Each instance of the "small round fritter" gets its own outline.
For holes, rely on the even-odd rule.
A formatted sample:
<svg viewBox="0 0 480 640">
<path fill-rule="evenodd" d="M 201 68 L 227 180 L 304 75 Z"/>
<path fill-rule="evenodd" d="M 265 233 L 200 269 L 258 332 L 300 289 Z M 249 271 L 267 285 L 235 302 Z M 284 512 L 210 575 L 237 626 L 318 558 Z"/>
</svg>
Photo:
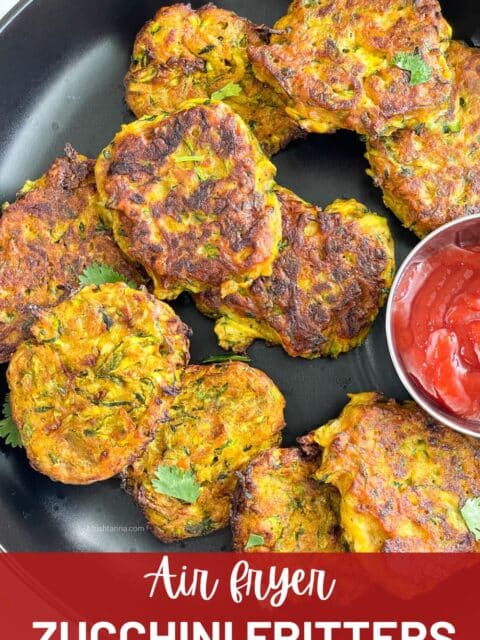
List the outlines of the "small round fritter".
<svg viewBox="0 0 480 640">
<path fill-rule="evenodd" d="M 308 459 L 297 449 L 275 449 L 266 451 L 253 460 L 242 474 L 235 493 L 231 521 L 235 551 L 308 552 L 339 552 L 347 550 L 339 524 L 339 493 L 332 485 L 320 483 L 311 477 L 317 469 L 320 462 L 319 456 Z"/>
<path fill-rule="evenodd" d="M 268 85 L 258 80 L 254 74 L 247 53 L 247 46 L 259 46 L 268 42 L 270 32 L 266 26 L 258 26 L 230 11 L 208 4 L 196 10 L 185 4 L 175 4 L 160 9 L 152 20 L 143 27 L 136 38 L 130 69 L 125 79 L 127 103 L 137 117 L 175 111 L 187 100 L 212 98 L 212 94 L 235 85 L 234 90 L 227 93 L 224 101 L 238 113 L 251 128 L 268 156 L 276 153 L 300 133 L 300 129 L 285 111 L 285 103 L 282 97 Z"/>
<path fill-rule="evenodd" d="M 247 286 L 257 277 L 270 274 L 281 233 L 280 207 L 274 189 L 275 168 L 263 153 L 255 137 L 239 116 L 222 102 L 195 103 L 173 114 L 144 118 L 124 126 L 111 145 L 101 153 L 96 166 L 97 185 L 105 203 L 112 213 L 114 236 L 126 255 L 143 265 L 155 282 L 155 295 L 162 299 L 174 298 L 183 291 L 198 292 L 217 285 L 225 294 Z"/>
<path fill-rule="evenodd" d="M 236 472 L 242 470 L 262 451 L 279 444 L 284 423 L 284 398 L 272 381 L 262 372 L 240 362 L 231 362 L 222 364 L 189 366 L 186 370 L 182 390 L 169 413 L 169 421 L 159 429 L 155 438 L 142 455 L 125 471 L 125 487 L 141 507 L 154 534 L 163 541 L 172 541 L 206 534 L 228 525 L 232 497 L 237 481 Z"/>
<path fill-rule="evenodd" d="M 67 147 L 65 157 L 56 160 L 44 176 L 33 182 L 27 182 L 18 195 L 16 202 L 4 205 L 0 223 L 0 362 L 7 362 L 20 342 L 28 336 L 28 330 L 35 318 L 38 310 L 53 306 L 67 297 L 79 287 L 79 277 L 87 266 L 95 262 L 109 265 L 129 280 L 141 283 L 142 277 L 137 269 L 125 259 L 102 221 L 93 172 L 94 162 L 76 153 L 71 147 Z"/>
<path fill-rule="evenodd" d="M 453 41 L 446 56 L 454 72 L 455 76 L 449 113 L 445 116 L 410 129 L 399 130 L 388 137 L 375 137 L 368 140 L 366 156 L 371 166 L 368 172 L 382 190 L 385 203 L 401 221 L 404 225 L 422 237 L 448 221 L 466 215 L 480 212 L 480 59 L 480 50 Z"/>
<path fill-rule="evenodd" d="M 316 474 L 319 481 L 333 484 L 341 494 L 340 518 L 345 537 L 351 549 L 358 552 L 469 552 L 479 550 L 474 535 L 470 533 L 460 511 L 467 499 L 480 495 L 480 442 L 436 423 L 413 402 L 399 404 L 376 393 L 362 393 L 350 396 L 351 400 L 338 418 L 298 441 L 310 453 L 318 446 L 324 449 L 322 463 Z"/>
<path fill-rule="evenodd" d="M 43 311 L 40 318 L 31 328 L 32 339 L 22 343 L 12 357 L 7 374 L 12 412 L 32 467 L 55 480 L 72 484 L 87 484 L 112 477 L 139 455 L 154 435 L 179 389 L 184 368 L 188 360 L 187 328 L 169 306 L 143 291 L 133 289 L 122 283 L 86 287 L 54 308 Z"/>
<path fill-rule="evenodd" d="M 294 0 L 285 16 L 278 21 L 270 44 L 248 48 L 258 79 L 269 83 L 290 100 L 286 112 L 308 131 L 323 133 L 342 128 L 351 129 L 361 134 L 386 133 L 395 128 L 416 125 L 433 111 L 446 111 L 452 74 L 444 57 L 451 35 L 451 29 L 442 17 L 438 0 L 420 0 L 406 2 L 402 0 Z"/>
<path fill-rule="evenodd" d="M 335 356 L 356 346 L 363 341 L 384 300 L 391 284 L 394 268 L 393 242 L 385 219 L 367 211 L 365 207 L 354 200 L 337 200 L 324 210 L 307 203 L 287 189 L 278 187 L 277 191 L 282 210 L 283 237 L 279 245 L 280 253 L 274 264 L 272 276 L 257 279 L 247 292 L 233 294 L 222 298 L 218 291 L 211 291 L 195 296 L 197 307 L 207 315 L 218 318 L 215 328 L 221 347 L 242 353 L 257 337 L 282 346 L 289 355 L 310 358 L 325 356 Z"/>
</svg>

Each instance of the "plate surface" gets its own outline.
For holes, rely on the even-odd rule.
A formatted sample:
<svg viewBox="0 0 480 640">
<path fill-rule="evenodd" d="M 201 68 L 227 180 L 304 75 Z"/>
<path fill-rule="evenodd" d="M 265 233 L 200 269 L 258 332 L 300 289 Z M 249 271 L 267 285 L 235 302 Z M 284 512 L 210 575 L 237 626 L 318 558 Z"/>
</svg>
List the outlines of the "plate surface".
<svg viewBox="0 0 480 640">
<path fill-rule="evenodd" d="M 108 143 L 123 122 L 133 119 L 123 101 L 123 81 L 136 31 L 164 2 L 144 0 L 84 0 L 72 3 L 59 0 L 37 0 L 21 4 L 0 24 L 0 76 L 3 82 L 0 103 L 0 201 L 11 200 L 27 178 L 39 177 L 55 157 L 60 156 L 67 141 L 79 151 L 93 157 Z M 144 520 L 128 496 L 121 491 L 117 479 L 87 487 L 72 487 L 56 484 L 30 469 L 23 452 L 0 444 L 0 545 L 11 551 L 206 551 L 231 550 L 231 540 L 228 530 L 178 544 L 163 545 L 146 530 Z M 388 355 L 382 311 L 365 345 L 334 360 L 309 361 L 289 358 L 279 347 L 269 348 L 259 341 L 249 351 L 253 365 L 267 372 L 278 385 L 287 399 L 285 443 L 291 445 L 296 437 L 336 416 L 347 401 L 346 393 L 378 389 L 401 400 L 408 396 L 395 374 Z M 290 188 L 307 200 L 324 206 L 336 198 L 355 197 L 371 209 L 387 217 L 396 242 L 398 264 L 417 241 L 383 206 L 380 193 L 365 174 L 364 145 L 354 133 L 340 132 L 333 135 L 311 136 L 290 146 L 274 158 L 279 183 Z M 193 330 L 191 360 L 195 363 L 220 351 L 212 329 L 213 323 L 199 315 L 185 295 L 172 305 Z M 443 0 L 444 15 L 454 25 L 454 36 L 480 45 L 480 6 L 477 0 Z M 260 23 L 272 24 L 288 8 L 287 0 L 218 0 L 218 4 Z M 0 399 L 6 391 L 5 367 L 0 368 Z M 192 2 L 194 8 L 204 3 Z"/>
</svg>

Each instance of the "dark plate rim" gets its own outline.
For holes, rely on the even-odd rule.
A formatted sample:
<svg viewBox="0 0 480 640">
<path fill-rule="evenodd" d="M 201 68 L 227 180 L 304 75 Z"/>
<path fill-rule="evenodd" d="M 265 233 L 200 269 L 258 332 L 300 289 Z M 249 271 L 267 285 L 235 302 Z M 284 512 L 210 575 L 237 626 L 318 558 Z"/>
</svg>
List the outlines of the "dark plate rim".
<svg viewBox="0 0 480 640">
<path fill-rule="evenodd" d="M 10 23 L 30 4 L 36 0 L 19 0 L 0 20 L 0 35 Z"/>
</svg>

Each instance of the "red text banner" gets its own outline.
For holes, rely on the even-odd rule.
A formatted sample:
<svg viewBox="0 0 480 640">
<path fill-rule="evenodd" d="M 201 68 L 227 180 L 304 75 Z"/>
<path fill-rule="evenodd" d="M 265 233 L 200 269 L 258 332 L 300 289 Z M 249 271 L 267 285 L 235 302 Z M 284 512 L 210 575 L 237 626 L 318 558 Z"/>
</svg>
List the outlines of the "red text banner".
<svg viewBox="0 0 480 640">
<path fill-rule="evenodd" d="M 452 639 L 473 640 L 479 637 L 480 607 L 477 594 L 480 581 L 480 562 L 475 555 L 450 554 L 400 555 L 377 554 L 183 554 L 0 554 L 0 639 L 5 640 L 446 640 Z"/>
</svg>

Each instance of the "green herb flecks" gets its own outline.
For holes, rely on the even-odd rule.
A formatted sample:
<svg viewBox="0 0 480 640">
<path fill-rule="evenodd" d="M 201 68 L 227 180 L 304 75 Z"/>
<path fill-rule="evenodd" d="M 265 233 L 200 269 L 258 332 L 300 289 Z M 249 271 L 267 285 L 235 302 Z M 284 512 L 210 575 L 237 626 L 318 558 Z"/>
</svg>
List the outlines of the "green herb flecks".
<svg viewBox="0 0 480 640">
<path fill-rule="evenodd" d="M 5 443 L 13 448 L 21 448 L 23 447 L 19 431 L 12 417 L 10 402 L 10 394 L 6 394 L 3 405 L 3 418 L 0 422 L 0 435 L 5 441 Z"/>
<path fill-rule="evenodd" d="M 264 540 L 263 536 L 257 534 L 251 533 L 245 546 L 244 549 L 247 550 L 251 548 L 262 546 L 264 545 Z"/>
<path fill-rule="evenodd" d="M 183 471 L 176 467 L 159 465 L 155 473 L 155 477 L 152 481 L 152 486 L 156 492 L 175 498 L 189 504 L 195 503 L 200 495 L 200 488 L 193 473 L 189 471 Z"/>
<path fill-rule="evenodd" d="M 409 72 L 410 76 L 409 83 L 410 86 L 414 86 L 418 84 L 424 83 L 430 80 L 432 76 L 432 69 L 425 61 L 419 52 L 413 53 L 399 53 L 392 59 L 392 64 L 405 71 Z"/>
<path fill-rule="evenodd" d="M 222 363 L 232 361 L 249 362 L 251 361 L 250 357 L 245 355 L 230 354 L 221 355 L 211 356 L 203 360 L 202 359 L 202 364 Z"/>
<path fill-rule="evenodd" d="M 470 532 L 474 535 L 476 540 L 480 542 L 480 496 L 467 499 L 464 505 L 461 509 L 462 516 Z"/>
<path fill-rule="evenodd" d="M 219 251 L 217 247 L 211 243 L 206 243 L 203 248 L 203 255 L 209 259 L 214 259 L 219 256 Z"/>
<path fill-rule="evenodd" d="M 206 176 L 200 167 L 198 165 L 195 167 L 195 171 L 198 177 L 201 182 L 205 182 L 207 180 Z"/>
<path fill-rule="evenodd" d="M 91 265 L 87 266 L 79 277 L 79 281 L 82 286 L 95 285 L 99 285 L 107 283 L 112 283 L 123 282 L 132 288 L 136 289 L 138 285 L 133 281 L 128 279 L 119 273 L 113 268 L 106 264 L 92 263 Z"/>
<path fill-rule="evenodd" d="M 98 233 L 105 233 L 109 231 L 109 229 L 108 227 L 103 220 L 99 220 L 95 228 L 95 231 Z"/>
<path fill-rule="evenodd" d="M 176 163 L 193 162 L 201 162 L 204 160 L 204 156 L 196 155 L 192 155 L 190 156 L 178 156 L 174 158 Z"/>
<path fill-rule="evenodd" d="M 211 51 L 215 48 L 215 46 L 214 44 L 211 44 L 207 45 L 198 52 L 199 55 L 203 55 L 210 52 Z"/>
<path fill-rule="evenodd" d="M 221 89 L 211 94 L 211 99 L 215 101 L 219 101 L 223 100 L 227 98 L 238 96 L 242 91 L 242 87 L 238 84 L 230 82 Z"/>
<path fill-rule="evenodd" d="M 447 134 L 452 133 L 456 133 L 460 132 L 461 128 L 461 126 L 459 122 L 454 122 L 456 123 L 451 123 L 443 125 L 443 133 Z"/>
</svg>

